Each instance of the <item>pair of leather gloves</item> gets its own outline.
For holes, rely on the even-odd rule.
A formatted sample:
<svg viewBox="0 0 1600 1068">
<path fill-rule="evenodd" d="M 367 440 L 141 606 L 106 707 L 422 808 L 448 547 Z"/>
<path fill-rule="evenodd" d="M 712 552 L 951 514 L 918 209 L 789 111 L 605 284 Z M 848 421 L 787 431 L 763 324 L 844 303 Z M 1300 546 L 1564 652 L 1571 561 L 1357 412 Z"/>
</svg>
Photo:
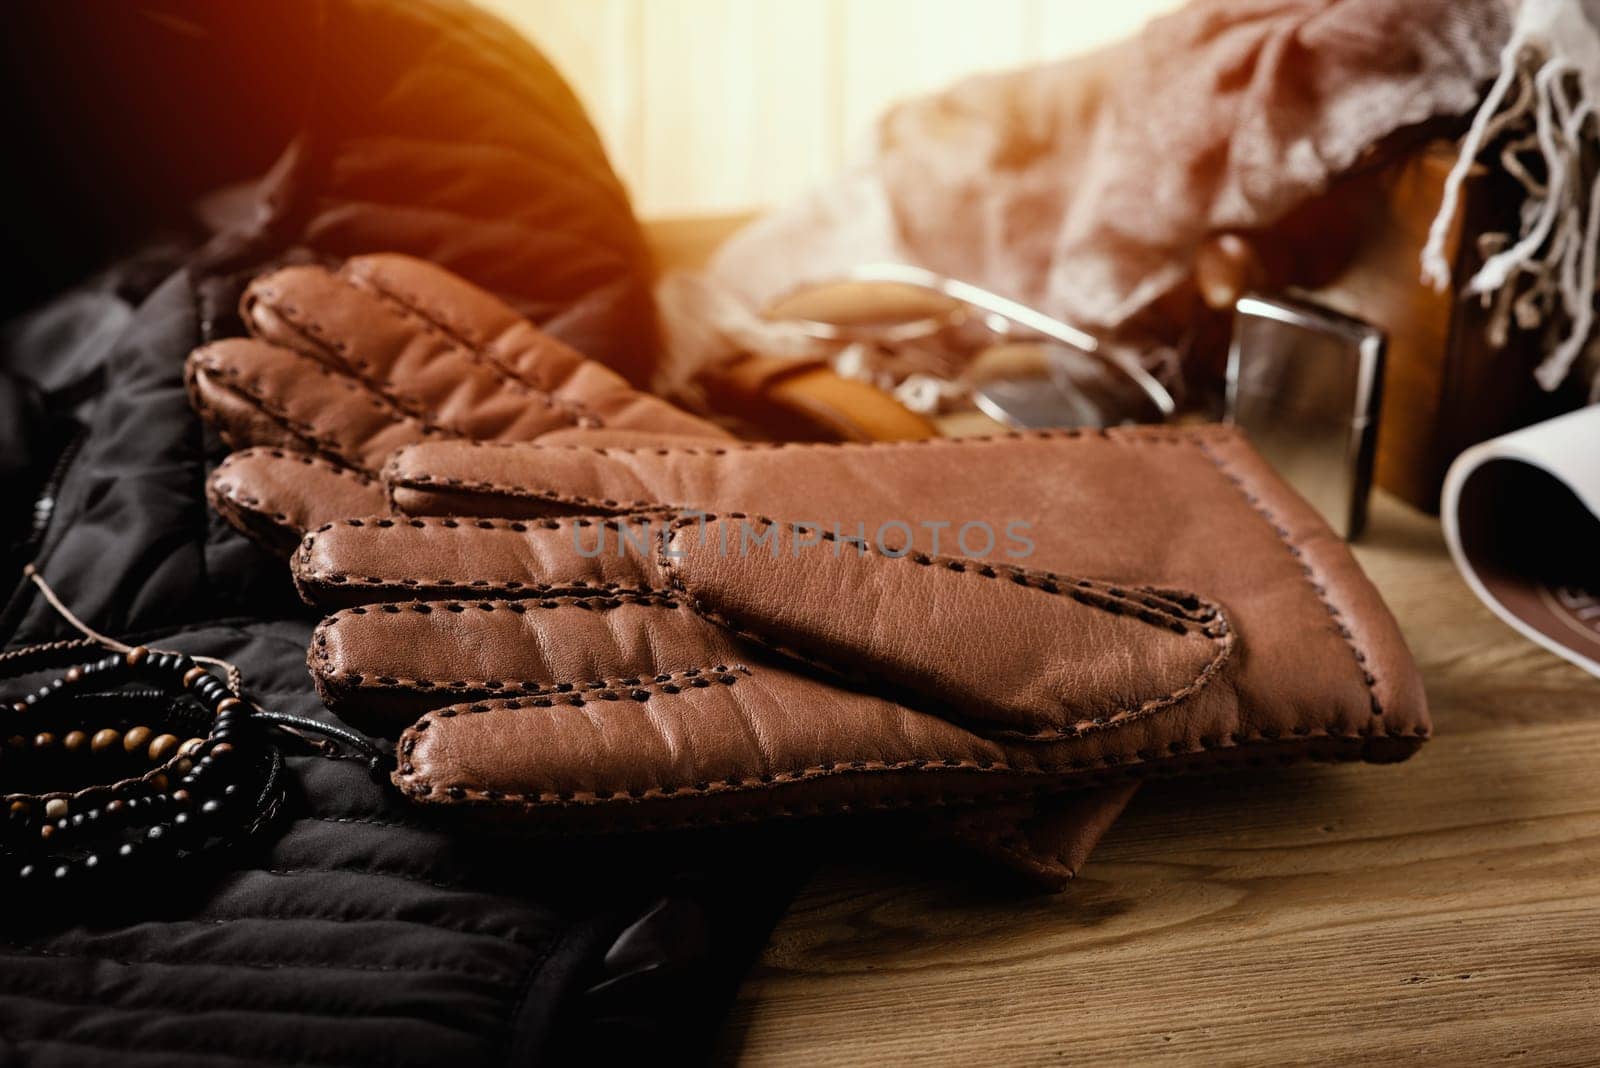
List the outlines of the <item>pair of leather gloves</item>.
<svg viewBox="0 0 1600 1068">
<path fill-rule="evenodd" d="M 330 708 L 369 732 L 398 738 L 395 784 L 417 803 L 501 810 L 561 830 L 651 829 L 773 817 L 891 809 L 925 810 L 928 827 L 978 846 L 1051 884 L 1068 879 L 1145 774 L 1303 758 L 1404 759 L 1429 733 L 1420 681 L 1394 622 L 1342 543 L 1231 429 L 1147 428 L 864 445 L 742 444 L 547 337 L 491 296 L 436 267 L 397 255 L 354 258 L 336 272 L 295 266 L 255 280 L 242 302 L 251 337 L 201 347 L 187 366 L 192 402 L 235 451 L 212 475 L 211 502 L 232 524 L 288 557 L 300 593 L 328 615 L 314 635 L 308 663 Z"/>
</svg>

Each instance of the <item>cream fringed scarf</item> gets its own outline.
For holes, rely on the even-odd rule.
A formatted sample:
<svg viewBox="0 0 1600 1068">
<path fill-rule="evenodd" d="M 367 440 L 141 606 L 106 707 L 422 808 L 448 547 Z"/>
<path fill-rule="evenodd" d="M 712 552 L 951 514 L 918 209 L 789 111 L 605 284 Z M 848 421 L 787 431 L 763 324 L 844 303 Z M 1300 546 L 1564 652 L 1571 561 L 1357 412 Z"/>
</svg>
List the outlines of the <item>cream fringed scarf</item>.
<svg viewBox="0 0 1600 1068">
<path fill-rule="evenodd" d="M 1590 400 L 1600 402 L 1600 339 L 1596 338 L 1597 243 L 1600 235 L 1600 0 L 1521 0 L 1512 36 L 1503 52 L 1501 73 L 1486 97 L 1464 141 L 1422 259 L 1423 279 L 1441 289 L 1451 281 L 1443 250 L 1462 182 L 1474 161 L 1488 149 L 1499 148 L 1499 163 L 1527 192 L 1517 235 L 1485 235 L 1479 239 L 1488 259 L 1463 288 L 1495 308 L 1490 327 L 1493 342 L 1502 344 L 1513 321 L 1523 330 L 1543 330 L 1552 347 L 1535 374 L 1546 390 L 1560 386 L 1583 356 L 1583 372 L 1591 377 Z"/>
</svg>

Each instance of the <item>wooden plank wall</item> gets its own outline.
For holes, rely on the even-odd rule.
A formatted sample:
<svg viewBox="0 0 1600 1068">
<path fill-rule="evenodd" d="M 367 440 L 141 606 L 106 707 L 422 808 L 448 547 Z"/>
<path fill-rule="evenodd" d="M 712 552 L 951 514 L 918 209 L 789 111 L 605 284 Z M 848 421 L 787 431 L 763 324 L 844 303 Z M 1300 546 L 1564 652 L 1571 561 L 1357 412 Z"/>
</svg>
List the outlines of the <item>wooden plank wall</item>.
<svg viewBox="0 0 1600 1068">
<path fill-rule="evenodd" d="M 1080 52 L 1133 32 L 1150 17 L 1178 6 L 1175 0 L 849 0 L 478 0 L 539 43 L 574 84 L 610 147 L 614 163 L 634 193 L 636 209 L 645 217 L 721 214 L 765 207 L 795 196 L 838 169 L 869 134 L 872 119 L 888 103 L 979 71 L 1001 69 Z"/>
</svg>

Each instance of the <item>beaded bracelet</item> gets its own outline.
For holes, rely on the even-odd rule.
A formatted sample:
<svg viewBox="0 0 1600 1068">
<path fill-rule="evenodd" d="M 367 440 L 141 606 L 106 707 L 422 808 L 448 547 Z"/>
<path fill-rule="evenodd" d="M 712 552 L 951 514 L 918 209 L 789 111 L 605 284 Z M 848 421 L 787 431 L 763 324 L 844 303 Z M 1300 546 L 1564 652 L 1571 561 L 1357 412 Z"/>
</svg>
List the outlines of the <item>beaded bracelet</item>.
<svg viewBox="0 0 1600 1068">
<path fill-rule="evenodd" d="M 274 739 L 283 730 L 306 742 L 308 733 L 321 735 L 324 755 L 333 755 L 339 742 L 362 755 L 374 777 L 386 779 L 388 757 L 360 735 L 320 721 L 269 712 L 244 699 L 237 669 L 216 660 L 230 674 L 227 685 L 189 653 L 128 646 L 94 632 L 72 614 L 31 566 L 24 571 L 51 605 L 87 639 L 53 642 L 0 654 L 0 668 L 18 672 L 39 658 L 52 661 L 98 646 L 113 652 L 72 665 L 38 689 L 0 705 L 0 738 L 8 739 L 0 753 L 0 786 L 18 777 L 44 779 L 61 770 L 61 761 L 84 761 L 81 768 L 119 772 L 115 778 L 72 789 L 0 793 L 0 886 L 56 890 L 154 861 L 187 857 L 252 835 L 272 820 L 283 800 L 284 757 Z M 128 716 L 125 709 L 149 706 L 153 698 L 164 706 L 160 716 Z M 121 714 L 108 718 L 103 709 L 119 697 L 134 697 Z"/>
<path fill-rule="evenodd" d="M 3 794 L 7 816 L 0 844 L 0 877 L 24 882 L 72 880 L 113 862 L 192 851 L 263 821 L 278 797 L 275 751 L 251 722 L 251 709 L 218 678 L 186 654 L 138 647 L 74 666 L 12 705 L 11 712 L 22 727 L 8 742 L 7 765 L 38 759 L 54 751 L 93 758 L 142 757 L 149 766 L 141 773 L 71 791 Z M 67 711 L 75 694 L 133 683 L 149 684 L 174 697 L 186 694 L 210 716 L 209 730 L 181 741 L 176 734 L 140 724 L 125 728 L 102 726 L 91 733 Z"/>
</svg>

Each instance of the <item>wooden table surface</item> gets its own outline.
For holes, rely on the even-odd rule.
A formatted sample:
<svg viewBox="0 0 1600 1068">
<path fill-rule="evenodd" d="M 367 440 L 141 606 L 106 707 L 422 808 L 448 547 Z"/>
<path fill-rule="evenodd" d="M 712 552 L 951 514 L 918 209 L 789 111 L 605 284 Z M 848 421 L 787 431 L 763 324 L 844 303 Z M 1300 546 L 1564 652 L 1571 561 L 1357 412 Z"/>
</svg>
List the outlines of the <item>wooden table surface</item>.
<svg viewBox="0 0 1600 1068">
<path fill-rule="evenodd" d="M 1517 636 L 1473 598 L 1448 559 L 1436 521 L 1381 497 L 1358 555 L 1399 619 L 1425 676 L 1437 733 L 1415 758 L 1397 766 L 1317 766 L 1146 785 L 1070 889 L 1056 896 L 1023 896 L 937 873 L 856 865 L 826 868 L 801 894 L 742 990 L 722 1043 L 723 1058 L 754 1064 L 1265 1063 L 1600 1064 L 1600 682 Z"/>
</svg>

